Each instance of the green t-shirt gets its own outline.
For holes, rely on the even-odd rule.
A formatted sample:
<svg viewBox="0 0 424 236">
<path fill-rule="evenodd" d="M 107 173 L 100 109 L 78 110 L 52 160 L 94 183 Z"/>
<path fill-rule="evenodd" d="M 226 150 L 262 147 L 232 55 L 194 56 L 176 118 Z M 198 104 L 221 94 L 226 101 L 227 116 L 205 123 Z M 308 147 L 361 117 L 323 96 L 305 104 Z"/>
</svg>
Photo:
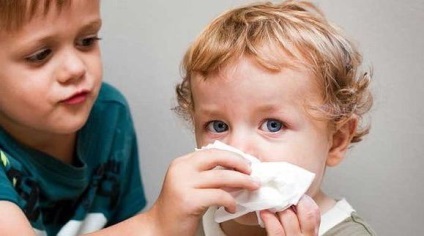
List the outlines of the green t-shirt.
<svg viewBox="0 0 424 236">
<path fill-rule="evenodd" d="M 69 165 L 59 161 L 48 155 L 20 144 L 10 136 L 0 127 L 0 200 L 6 200 L 14 203 L 22 209 L 35 231 L 40 235 L 75 235 L 99 229 L 116 223 L 136 214 L 146 205 L 146 201 L 140 175 L 136 135 L 128 105 L 124 97 L 114 88 L 103 82 L 98 98 L 95 103 L 85 126 L 77 133 L 76 158 L 74 165 Z"/>
</svg>

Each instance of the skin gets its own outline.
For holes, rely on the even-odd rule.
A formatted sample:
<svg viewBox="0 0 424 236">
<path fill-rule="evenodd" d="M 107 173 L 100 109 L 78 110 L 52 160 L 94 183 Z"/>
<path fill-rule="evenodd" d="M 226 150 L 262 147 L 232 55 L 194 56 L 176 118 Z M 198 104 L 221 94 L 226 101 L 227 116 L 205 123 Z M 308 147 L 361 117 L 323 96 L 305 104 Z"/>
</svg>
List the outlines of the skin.
<svg viewBox="0 0 424 236">
<path fill-rule="evenodd" d="M 150 209 L 112 226 L 90 234 L 91 236 L 112 235 L 141 236 L 171 235 L 195 235 L 201 217 L 208 207 L 215 205 L 225 206 L 230 212 L 235 210 L 235 201 L 223 188 L 242 188 L 253 190 L 259 188 L 258 184 L 249 178 L 250 167 L 241 157 L 234 153 L 218 150 L 208 150 L 195 152 L 176 158 L 171 164 L 166 175 L 162 190 L 157 200 Z M 34 232 L 21 209 L 13 203 L 5 201 L 0 201 L 0 231 L 4 236 L 25 235 L 31 235 L 36 236 Z M 217 166 L 223 166 L 229 170 L 223 171 L 215 170 Z"/>
<path fill-rule="evenodd" d="M 44 16 L 39 12 L 34 18 L 18 30 L 10 32 L 0 30 L 0 85 L 0 126 L 23 144 L 46 153 L 66 163 L 72 163 L 76 133 L 86 122 L 101 85 L 102 67 L 97 36 L 101 26 L 100 7 L 99 0 L 73 0 L 71 6 L 58 12 L 54 5 Z M 194 235 L 201 217 L 208 207 L 214 205 L 224 206 L 232 212 L 235 208 L 234 199 L 221 188 L 242 188 L 253 190 L 259 188 L 258 184 L 249 177 L 250 167 L 241 157 L 233 153 L 215 150 L 190 153 L 175 159 L 171 164 L 166 175 L 162 190 L 157 200 L 150 209 L 129 219 L 89 235 Z M 34 231 L 20 208 L 12 202 L 0 201 L 0 235 L 35 235 Z M 222 166 L 230 169 L 226 171 L 216 171 L 215 166 Z"/>
<path fill-rule="evenodd" d="M 97 36 L 101 26 L 101 21 L 99 9 L 99 1 L 74 1 L 69 10 L 64 11 L 59 14 L 53 6 L 45 16 L 39 13 L 19 30 L 10 32 L 0 31 L 0 64 L 3 68 L 0 72 L 0 79 L 2 86 L 0 86 L 0 125 L 15 138 L 28 146 L 45 152 L 67 163 L 72 161 L 76 133 L 85 123 L 99 91 L 102 75 L 102 66 L 100 56 L 100 51 L 97 41 Z M 80 92 L 79 102 L 75 103 L 65 100 Z"/>
<path fill-rule="evenodd" d="M 317 174 L 307 194 L 312 197 L 319 207 L 320 212 L 324 213 L 335 204 L 335 200 L 327 196 L 320 188 L 326 167 L 337 165 L 343 158 L 357 124 L 354 120 L 337 129 L 333 128 L 327 120 L 311 116 L 306 105 L 319 105 L 322 101 L 319 89 L 315 84 L 313 75 L 301 67 L 295 68 L 285 68 L 278 72 L 271 72 L 260 66 L 252 58 L 245 56 L 222 68 L 218 73 L 212 74 L 204 78 L 199 75 L 195 75 L 191 83 L 193 95 L 194 110 L 193 117 L 197 146 L 200 147 L 218 140 L 235 147 L 264 161 L 285 161 L 299 166 Z M 275 215 L 266 212 L 262 213 L 267 229 L 262 229 L 258 226 L 255 214 L 251 213 L 233 220 L 221 223 L 221 227 L 227 235 L 264 235 L 268 232 L 278 232 L 277 235 L 314 235 L 320 221 L 306 219 L 302 213 L 289 210 Z"/>
<path fill-rule="evenodd" d="M 53 6 L 45 16 L 39 13 L 20 29 L 10 32 L 0 31 L 0 64 L 2 68 L 0 72 L 0 125 L 17 140 L 28 146 L 46 153 L 66 163 L 72 163 L 76 133 L 85 123 L 100 88 L 102 73 L 100 53 L 97 36 L 101 26 L 100 7 L 98 0 L 73 0 L 70 8 L 63 9 L 60 13 Z M 171 164 L 166 175 L 162 190 L 157 200 L 151 208 L 122 222 L 89 235 L 194 235 L 201 217 L 208 207 L 216 205 L 225 206 L 230 212 L 235 210 L 235 200 L 222 188 L 242 188 L 253 190 L 259 187 L 257 183 L 249 177 L 250 167 L 240 156 L 230 152 L 215 150 L 195 152 L 176 158 Z M 4 235 L 35 235 L 33 229 L 20 208 L 12 202 L 0 201 L 0 232 Z M 304 204 L 306 213 L 315 208 L 306 203 Z M 272 225 L 276 223 L 271 215 L 266 223 Z M 228 170 L 216 170 L 216 166 L 225 166 Z M 282 235 L 281 232 L 275 231 L 268 235 Z"/>
</svg>

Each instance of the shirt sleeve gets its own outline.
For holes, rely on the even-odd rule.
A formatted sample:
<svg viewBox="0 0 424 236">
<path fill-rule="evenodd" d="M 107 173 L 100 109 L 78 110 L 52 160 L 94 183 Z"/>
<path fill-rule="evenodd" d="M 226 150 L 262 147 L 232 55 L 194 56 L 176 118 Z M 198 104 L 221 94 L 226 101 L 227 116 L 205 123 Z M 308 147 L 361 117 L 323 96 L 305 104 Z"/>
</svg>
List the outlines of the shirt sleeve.
<svg viewBox="0 0 424 236">
<path fill-rule="evenodd" d="M 140 169 L 139 164 L 139 159 L 137 147 L 137 142 L 134 136 L 129 162 L 127 164 L 126 169 L 123 176 L 124 178 L 123 185 L 119 202 L 120 206 L 115 217 L 116 222 L 124 220 L 138 213 L 145 207 L 146 203 L 146 199 L 142 182 Z"/>
<path fill-rule="evenodd" d="M 18 204 L 18 195 L 15 190 L 13 186 L 13 178 L 9 180 L 7 173 L 13 171 L 11 163 L 11 161 L 6 154 L 1 149 L 0 152 L 0 200 L 3 200 L 13 202 L 13 203 Z"/>
<path fill-rule="evenodd" d="M 374 231 L 367 222 L 366 222 L 361 218 L 354 212 L 352 212 L 350 217 L 349 217 L 325 233 L 323 236 L 343 236 L 347 235 L 364 236 L 375 236 L 376 234 Z"/>
<path fill-rule="evenodd" d="M 134 127 L 132 118 L 128 103 L 122 95 L 116 91 L 114 94 L 115 105 L 116 105 L 116 101 L 119 101 L 120 106 L 114 106 L 117 109 L 112 113 L 112 109 L 108 109 L 109 116 L 115 116 L 114 122 L 113 149 L 114 154 L 113 155 L 121 165 L 120 176 L 120 192 L 115 211 L 111 219 L 110 224 L 114 224 L 130 217 L 141 211 L 146 205 L 146 199 L 140 172 L 138 145 L 136 133 Z"/>
</svg>

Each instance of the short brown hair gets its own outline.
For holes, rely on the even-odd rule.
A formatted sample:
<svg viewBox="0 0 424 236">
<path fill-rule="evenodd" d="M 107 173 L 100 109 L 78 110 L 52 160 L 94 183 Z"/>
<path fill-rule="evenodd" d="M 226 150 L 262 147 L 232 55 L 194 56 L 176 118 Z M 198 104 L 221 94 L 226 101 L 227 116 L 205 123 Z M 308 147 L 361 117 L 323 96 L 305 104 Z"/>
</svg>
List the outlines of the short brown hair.
<svg viewBox="0 0 424 236">
<path fill-rule="evenodd" d="M 244 55 L 251 56 L 262 66 L 272 71 L 279 71 L 285 66 L 290 66 L 294 63 L 305 61 L 317 78 L 317 82 L 322 89 L 323 104 L 315 108 L 335 125 L 342 124 L 353 116 L 358 117 L 360 124 L 351 142 L 359 142 L 363 136 L 369 132 L 369 125 L 363 127 L 362 118 L 372 105 L 372 96 L 369 90 L 369 85 L 371 74 L 360 69 L 362 62 L 362 57 L 352 42 L 345 36 L 339 28 L 328 22 L 321 11 L 312 3 L 305 1 L 294 1 L 290 0 L 279 4 L 267 3 L 257 3 L 227 11 L 213 20 L 196 39 L 186 52 L 182 63 L 183 81 L 177 85 L 176 90 L 178 105 L 174 110 L 186 120 L 191 121 L 191 115 L 194 110 L 190 82 L 194 74 L 201 74 L 206 80 L 208 75 L 218 71 L 233 60 L 237 59 Z M 284 58 L 277 52 L 270 54 L 263 46 L 271 46 L 282 49 L 290 58 Z"/>
<path fill-rule="evenodd" d="M 0 0 L 0 30 L 12 31 L 20 28 L 26 23 L 31 20 L 36 13 L 41 10 L 43 14 L 47 14 L 52 5 L 56 5 L 57 9 L 61 10 L 63 6 L 70 4 L 71 0 Z"/>
</svg>

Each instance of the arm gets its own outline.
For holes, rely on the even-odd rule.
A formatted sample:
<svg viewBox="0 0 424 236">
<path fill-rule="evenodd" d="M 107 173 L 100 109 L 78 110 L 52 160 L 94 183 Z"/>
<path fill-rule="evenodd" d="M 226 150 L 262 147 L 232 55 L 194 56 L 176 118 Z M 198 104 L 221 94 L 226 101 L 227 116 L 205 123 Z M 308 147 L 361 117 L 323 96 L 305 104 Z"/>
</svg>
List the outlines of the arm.
<svg viewBox="0 0 424 236">
<path fill-rule="evenodd" d="M 35 233 L 27 219 L 22 211 L 18 206 L 11 202 L 7 201 L 0 201 L 0 230 L 1 234 L 5 236 L 26 235 L 31 236 L 35 236 Z"/>
<path fill-rule="evenodd" d="M 258 183 L 254 182 L 249 176 L 250 170 L 248 163 L 239 156 L 231 152 L 219 150 L 201 150 L 203 151 L 194 152 L 176 159 L 172 162 L 167 172 L 161 192 L 156 202 L 147 212 L 140 214 L 106 229 L 90 234 L 91 236 L 100 235 L 114 235 L 118 234 L 127 235 L 194 235 L 202 216 L 208 207 L 215 205 L 225 206 L 230 211 L 234 212 L 235 208 L 235 202 L 232 196 L 227 192 L 221 189 L 226 187 L 235 188 L 244 188 L 253 190 L 259 187 Z M 225 167 L 227 169 L 216 169 L 217 166 Z"/>
<path fill-rule="evenodd" d="M 215 205 L 225 206 L 230 212 L 234 212 L 235 206 L 234 200 L 230 194 L 222 189 L 227 187 L 234 188 L 245 188 L 253 190 L 259 187 L 248 175 L 250 171 L 249 165 L 236 154 L 220 150 L 203 150 L 175 159 L 171 164 L 166 175 L 161 193 L 151 209 L 110 227 L 90 234 L 91 236 L 112 235 L 194 235 L 202 216 L 208 207 Z M 292 212 L 285 211 L 276 215 L 265 211 L 261 213 L 263 219 L 269 235 L 288 235 L 291 231 L 284 234 L 283 224 L 287 225 L 290 220 L 296 219 L 299 223 L 287 228 L 296 232 L 300 231 L 304 234 L 294 234 L 298 235 L 316 235 L 319 224 L 319 212 L 316 203 L 301 199 L 297 208 L 297 215 Z M 29 223 L 20 208 L 10 202 L 0 201 L 0 231 L 9 235 L 35 235 Z M 221 166 L 238 171 L 216 169 L 217 166 Z"/>
</svg>

